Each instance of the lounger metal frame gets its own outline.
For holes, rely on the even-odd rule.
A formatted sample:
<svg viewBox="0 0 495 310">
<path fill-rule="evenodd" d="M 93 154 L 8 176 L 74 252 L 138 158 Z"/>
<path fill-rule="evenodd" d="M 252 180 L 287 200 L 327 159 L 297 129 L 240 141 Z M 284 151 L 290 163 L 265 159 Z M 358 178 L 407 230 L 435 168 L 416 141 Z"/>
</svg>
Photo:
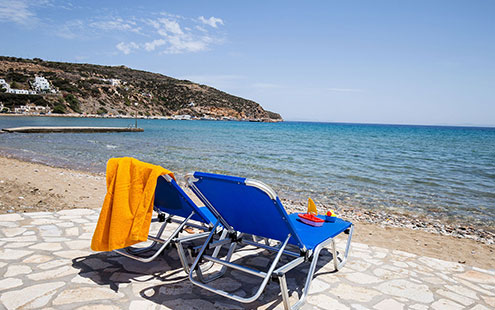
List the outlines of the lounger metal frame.
<svg viewBox="0 0 495 310">
<path fill-rule="evenodd" d="M 254 241 L 249 240 L 234 230 L 228 223 L 208 201 L 194 184 L 195 179 L 193 174 L 191 173 L 185 177 L 188 185 L 218 219 L 212 231 L 208 236 L 199 253 L 191 266 L 189 273 L 189 278 L 192 283 L 209 291 L 242 303 L 249 303 L 253 302 L 259 298 L 268 283 L 272 279 L 277 279 L 280 287 L 284 309 L 289 310 L 294 310 L 298 309 L 303 305 L 311 285 L 321 250 L 331 245 L 334 265 L 336 271 L 340 270 L 346 264 L 350 248 L 354 226 L 352 223 L 347 232 L 348 234 L 345 251 L 343 258 L 339 259 L 334 238 L 329 238 L 320 243 L 313 250 L 300 249 L 299 253 L 294 252 L 286 249 L 291 236 L 289 233 L 285 240 L 275 247 L 268 245 L 268 241 L 264 244 Z M 249 297 L 244 297 L 217 289 L 207 283 L 222 276 L 226 272 L 226 268 L 231 268 L 263 279 L 255 294 Z M 274 252 L 277 254 L 266 272 L 257 270 L 231 262 L 232 255 L 239 244 L 249 245 Z M 290 306 L 288 289 L 285 274 L 305 262 L 311 262 L 310 266 L 301 297 L 294 305 Z M 205 255 L 208 249 L 216 246 L 213 240 L 214 233 L 213 232 L 220 224 L 224 227 L 231 239 L 230 247 L 225 259 L 220 259 L 214 256 Z M 245 185 L 255 187 L 265 192 L 273 201 L 278 197 L 273 190 L 265 184 L 259 181 L 251 180 L 246 180 Z M 202 261 L 206 261 L 222 265 L 222 269 L 208 277 L 204 277 L 202 268 L 198 267 Z M 282 255 L 287 255 L 295 258 L 280 267 L 276 267 Z M 194 276 L 196 273 L 197 279 Z"/>
<path fill-rule="evenodd" d="M 210 233 L 217 234 L 222 230 L 221 227 L 212 228 L 211 225 L 198 225 L 191 222 L 191 218 L 197 213 L 193 210 L 185 219 L 181 220 L 175 219 L 173 214 L 167 214 L 156 207 L 153 208 L 158 214 L 157 218 L 152 219 L 152 222 L 163 222 L 155 236 L 151 235 L 148 236 L 148 240 L 153 242 L 151 245 L 142 248 L 130 247 L 114 250 L 114 252 L 124 256 L 144 263 L 148 263 L 156 259 L 171 243 L 176 246 L 180 261 L 183 268 L 186 273 L 189 273 L 190 267 L 189 269 L 190 264 L 183 244 L 187 242 L 208 237 Z M 173 222 L 180 224 L 167 239 L 161 239 L 162 235 L 168 223 L 172 223 Z M 179 235 L 186 226 L 196 228 L 205 232 L 188 236 L 178 237 Z M 159 248 L 155 250 L 154 254 L 147 256 L 141 256 L 140 254 L 153 250 L 158 244 L 161 244 Z M 168 183 L 172 182 L 172 178 L 168 175 L 164 175 L 162 176 Z M 203 265 L 200 269 L 207 270 L 212 266 L 212 264 Z M 212 255 L 216 257 L 221 248 L 219 246 Z M 220 238 L 225 238 L 227 232 L 223 232 Z M 191 263 L 192 259 L 191 253 L 187 253 L 191 255 Z"/>
</svg>

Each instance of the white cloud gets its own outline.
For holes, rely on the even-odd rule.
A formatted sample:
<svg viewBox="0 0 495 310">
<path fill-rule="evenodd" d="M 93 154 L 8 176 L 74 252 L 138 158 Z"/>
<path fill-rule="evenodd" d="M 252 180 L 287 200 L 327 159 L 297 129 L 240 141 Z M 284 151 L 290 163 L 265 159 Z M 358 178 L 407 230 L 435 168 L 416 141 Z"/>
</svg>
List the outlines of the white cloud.
<svg viewBox="0 0 495 310">
<path fill-rule="evenodd" d="M 34 12 L 32 7 L 28 1 L 16 0 L 0 0 L 0 21 L 8 21 L 16 23 L 25 25 L 30 23 L 37 19 Z"/>
<path fill-rule="evenodd" d="M 125 43 L 126 42 L 121 42 L 116 45 L 116 48 L 121 51 L 125 54 L 129 54 L 134 50 L 135 50 L 139 49 L 139 45 L 137 43 L 133 42 Z"/>
<path fill-rule="evenodd" d="M 89 26 L 106 31 L 114 31 L 112 30 L 121 31 L 130 31 L 138 33 L 142 30 L 137 25 L 135 21 L 125 21 L 124 19 L 120 18 L 113 18 L 115 19 L 111 19 L 102 21 L 98 21 L 90 23 Z"/>
<path fill-rule="evenodd" d="M 161 18 L 157 21 L 161 24 L 159 30 L 164 31 L 163 33 L 169 34 L 180 35 L 184 34 L 178 22 L 176 21 L 165 18 Z"/>
<path fill-rule="evenodd" d="M 156 48 L 157 47 L 161 46 L 167 43 L 165 40 L 161 39 L 156 39 L 158 40 L 152 40 L 154 41 L 144 43 L 144 49 L 147 51 L 154 51 Z"/>
<path fill-rule="evenodd" d="M 214 28 L 216 28 L 219 26 L 216 24 L 223 25 L 225 25 L 224 24 L 223 20 L 219 18 L 211 17 L 207 19 L 205 17 L 201 16 L 199 17 L 199 21 Z"/>
<path fill-rule="evenodd" d="M 327 88 L 328 91 L 337 92 L 355 92 L 355 93 L 359 92 L 363 92 L 363 90 L 361 89 L 345 88 Z"/>
<path fill-rule="evenodd" d="M 67 39 L 81 38 L 80 34 L 85 27 L 83 21 L 79 20 L 73 20 L 68 22 L 67 22 L 53 29 L 53 33 L 60 37 Z"/>
</svg>

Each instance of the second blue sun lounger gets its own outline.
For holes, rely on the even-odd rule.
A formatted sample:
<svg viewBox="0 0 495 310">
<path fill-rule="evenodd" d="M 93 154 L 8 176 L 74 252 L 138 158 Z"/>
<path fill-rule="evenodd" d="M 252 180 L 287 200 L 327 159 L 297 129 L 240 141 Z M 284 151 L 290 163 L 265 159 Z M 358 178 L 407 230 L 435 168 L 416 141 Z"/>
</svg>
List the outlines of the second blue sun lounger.
<svg viewBox="0 0 495 310">
<path fill-rule="evenodd" d="M 334 223 L 325 222 L 322 227 L 313 227 L 299 221 L 297 214 L 287 214 L 280 200 L 272 189 L 262 182 L 244 178 L 198 172 L 193 174 L 188 174 L 186 178 L 190 187 L 218 220 L 216 225 L 222 225 L 228 232 L 230 240 L 230 248 L 225 260 L 205 254 L 207 250 L 218 246 L 219 242 L 213 241 L 213 234 L 209 235 L 190 269 L 189 277 L 193 284 L 225 297 L 244 303 L 250 303 L 259 298 L 268 282 L 273 277 L 278 278 L 283 299 L 284 309 L 297 309 L 302 305 L 307 294 L 316 268 L 320 251 L 325 247 L 331 244 L 335 270 L 342 268 L 346 262 L 350 247 L 353 228 L 353 224 L 338 218 Z M 263 279 L 258 289 L 254 295 L 249 297 L 240 296 L 217 289 L 207 283 L 223 274 L 218 272 L 211 278 L 206 278 L 198 264 L 204 260 L 219 264 L 226 268 L 232 268 Z M 261 271 L 236 264 L 230 261 L 235 248 L 236 244 L 247 244 L 278 253 L 266 271 Z M 285 273 L 305 262 L 310 262 L 310 266 L 306 280 L 304 289 L 299 301 L 291 307 L 289 303 L 289 298 Z M 343 258 L 339 260 L 335 246 L 334 237 L 343 232 L 349 233 Z M 244 238 L 246 234 L 279 241 L 279 245 L 274 247 L 252 241 L 248 238 Z M 280 267 L 276 266 L 283 254 L 294 258 Z M 287 245 L 295 246 L 297 250 L 292 252 Z"/>
<path fill-rule="evenodd" d="M 182 265 L 186 272 L 190 270 L 182 243 L 207 236 L 217 220 L 206 207 L 198 207 L 176 182 L 175 180 L 168 175 L 158 177 L 155 192 L 154 205 L 154 209 L 159 215 L 151 221 L 158 222 L 163 222 L 156 236 L 148 236 L 148 240 L 153 241 L 150 246 L 142 248 L 129 247 L 123 249 L 115 250 L 117 253 L 142 262 L 149 262 L 157 258 L 167 246 L 171 243 L 176 245 Z M 202 230 L 206 232 L 183 237 L 179 237 L 180 233 L 185 226 L 194 227 Z M 168 223 L 175 222 L 180 224 L 165 241 L 161 237 Z M 155 251 L 153 255 L 145 257 L 139 254 L 152 250 L 158 244 L 162 245 Z"/>
</svg>

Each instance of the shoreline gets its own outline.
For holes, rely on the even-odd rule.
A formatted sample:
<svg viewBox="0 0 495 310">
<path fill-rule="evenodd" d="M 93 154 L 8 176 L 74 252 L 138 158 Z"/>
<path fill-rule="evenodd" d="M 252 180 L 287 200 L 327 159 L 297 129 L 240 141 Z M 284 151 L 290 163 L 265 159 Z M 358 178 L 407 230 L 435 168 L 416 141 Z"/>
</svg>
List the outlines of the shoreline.
<svg viewBox="0 0 495 310">
<path fill-rule="evenodd" d="M 394 250 L 399 250 L 450 261 L 463 263 L 482 268 L 495 270 L 495 233 L 469 226 L 457 226 L 424 217 L 413 217 L 385 212 L 343 206 L 337 209 L 338 216 L 355 223 L 356 227 L 354 237 L 355 241 Z M 106 183 L 104 174 L 90 172 L 82 170 L 54 167 L 39 163 L 29 162 L 9 156 L 0 156 L 0 165 L 4 168 L 0 172 L 0 214 L 6 213 L 56 211 L 64 209 L 83 208 L 100 209 L 106 190 Z M 305 203 L 297 201 L 281 199 L 288 212 L 303 212 L 307 209 Z M 322 204 L 317 204 L 321 211 Z"/>
</svg>

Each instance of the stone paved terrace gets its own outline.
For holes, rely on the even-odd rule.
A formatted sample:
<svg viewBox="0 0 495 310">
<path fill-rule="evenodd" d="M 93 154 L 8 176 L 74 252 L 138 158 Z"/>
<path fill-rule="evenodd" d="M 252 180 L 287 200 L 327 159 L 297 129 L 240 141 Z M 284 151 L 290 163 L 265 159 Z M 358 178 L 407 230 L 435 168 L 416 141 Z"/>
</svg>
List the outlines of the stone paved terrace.
<svg viewBox="0 0 495 310">
<path fill-rule="evenodd" d="M 171 249 L 156 261 L 148 264 L 139 263 L 113 253 L 95 253 L 90 250 L 89 245 L 98 215 L 98 210 L 77 209 L 50 213 L 0 214 L 0 309 L 220 309 L 283 309 L 277 283 L 268 284 L 260 301 L 247 306 L 212 294 L 192 285 L 181 268 L 175 249 Z M 495 309 L 495 272 L 397 251 L 354 243 L 348 263 L 340 272 L 333 273 L 330 253 L 325 253 L 317 270 L 310 294 L 303 309 L 477 309 Z M 221 282 L 216 284 L 219 288 L 242 295 L 250 294 L 259 280 L 234 271 Z M 269 259 L 266 252 L 246 248 L 234 259 L 241 259 L 253 266 L 265 266 Z M 294 301 L 304 280 L 304 271 L 296 270 L 289 273 L 288 285 Z"/>
</svg>

